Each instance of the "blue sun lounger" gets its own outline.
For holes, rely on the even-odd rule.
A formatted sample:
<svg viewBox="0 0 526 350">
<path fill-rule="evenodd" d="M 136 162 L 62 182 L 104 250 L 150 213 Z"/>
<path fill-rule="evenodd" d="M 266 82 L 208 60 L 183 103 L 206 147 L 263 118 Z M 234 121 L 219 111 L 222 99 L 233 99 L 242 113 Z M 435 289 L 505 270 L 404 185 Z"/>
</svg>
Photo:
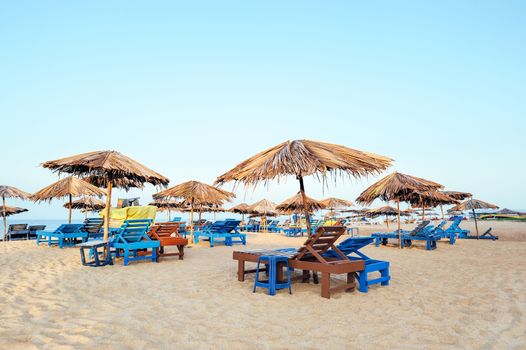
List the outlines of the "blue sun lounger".
<svg viewBox="0 0 526 350">
<path fill-rule="evenodd" d="M 287 227 L 289 228 L 284 228 L 283 231 L 287 237 L 294 237 L 303 236 L 303 232 L 302 228 L 298 227 Z"/>
<path fill-rule="evenodd" d="M 456 236 L 460 239 L 464 239 L 468 238 L 470 231 L 465 229 L 460 228 L 460 223 L 462 222 L 463 218 L 462 216 L 454 216 L 452 221 L 448 228 L 445 229 L 446 232 L 451 233 L 455 233 Z"/>
<path fill-rule="evenodd" d="M 148 260 L 155 262 L 157 261 L 157 251 L 160 247 L 160 242 L 156 240 L 152 240 L 147 234 L 148 231 L 152 222 L 152 219 L 142 219 L 138 220 L 125 220 L 120 229 L 115 234 L 110 244 L 115 250 L 115 256 L 118 257 L 121 255 L 121 250 L 124 260 L 124 266 L 128 265 L 129 261 Z M 152 249 L 150 254 L 142 252 L 139 256 L 139 251 L 147 250 Z"/>
<path fill-rule="evenodd" d="M 428 234 L 432 234 L 440 238 L 441 239 L 448 239 L 450 244 L 453 245 L 455 244 L 457 235 L 456 233 L 457 232 L 445 230 L 444 227 L 447 223 L 447 220 L 443 220 L 441 223 L 436 226 L 435 227 L 431 225 L 427 226 L 425 230 Z"/>
<path fill-rule="evenodd" d="M 87 241 L 88 237 L 88 233 L 81 229 L 85 226 L 82 224 L 61 224 L 54 232 L 48 231 L 36 231 L 36 242 L 38 246 L 41 242 L 46 243 L 50 246 L 54 244 L 58 244 L 59 248 L 75 246 L 79 241 L 83 242 Z"/>
<path fill-rule="evenodd" d="M 267 227 L 267 231 L 272 233 L 279 232 L 280 230 L 279 226 L 278 228 L 279 222 L 279 220 L 271 220 Z"/>
<path fill-rule="evenodd" d="M 231 246 L 234 244 L 241 244 L 246 245 L 246 234 L 238 232 L 238 227 L 241 221 L 237 220 L 234 220 L 229 219 L 222 221 L 217 221 L 205 229 L 194 232 L 194 239 L 195 243 L 199 243 L 199 238 L 202 237 L 207 238 L 209 241 L 210 247 L 214 247 L 218 239 L 223 240 L 226 246 Z"/>
<path fill-rule="evenodd" d="M 430 221 L 426 220 L 422 222 L 411 231 L 403 230 L 401 232 L 401 247 L 407 247 L 411 246 L 413 241 L 426 241 L 426 250 L 431 250 L 436 249 L 437 245 L 437 241 L 440 237 L 427 231 L 426 232 L 426 228 Z M 375 233 L 371 235 L 375 240 L 375 246 L 379 246 L 380 244 L 385 245 L 388 243 L 389 239 L 394 239 L 398 240 L 399 236 L 398 231 L 383 233 L 385 232 Z"/>
<path fill-rule="evenodd" d="M 364 260 L 365 264 L 365 269 L 361 271 L 357 272 L 360 292 L 367 293 L 370 286 L 378 283 L 384 286 L 388 286 L 391 278 L 389 272 L 390 263 L 387 261 L 376 260 L 369 257 L 360 251 L 360 249 L 374 242 L 374 237 L 352 237 L 343 241 L 336 247 L 351 260 Z M 325 255 L 329 257 L 339 258 L 337 253 L 331 249 Z M 379 272 L 381 277 L 370 279 L 369 273 Z"/>
</svg>

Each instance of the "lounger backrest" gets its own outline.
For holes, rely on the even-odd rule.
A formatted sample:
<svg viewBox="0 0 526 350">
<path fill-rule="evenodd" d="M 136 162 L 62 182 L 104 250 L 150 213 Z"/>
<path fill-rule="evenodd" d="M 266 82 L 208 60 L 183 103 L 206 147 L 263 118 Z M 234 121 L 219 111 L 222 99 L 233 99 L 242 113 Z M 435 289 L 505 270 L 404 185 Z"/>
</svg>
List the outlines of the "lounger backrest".
<svg viewBox="0 0 526 350">
<path fill-rule="evenodd" d="M 178 232 L 181 224 L 180 222 L 163 222 L 161 223 L 157 223 L 153 226 L 152 227 L 150 231 L 150 236 L 153 237 L 157 238 L 157 239 L 165 237 L 170 237 L 174 235 L 178 237 L 180 236 Z"/>
<path fill-rule="evenodd" d="M 414 236 L 420 234 L 426 227 L 430 222 L 429 220 L 424 220 L 418 225 L 410 232 L 409 231 L 409 235 Z"/>
<path fill-rule="evenodd" d="M 8 232 L 17 231 L 27 230 L 27 224 L 10 224 L 8 228 Z"/>
<path fill-rule="evenodd" d="M 63 225 L 59 226 L 55 232 L 58 233 L 68 234 L 69 233 L 76 233 L 82 230 L 83 224 L 61 224 Z"/>
<path fill-rule="evenodd" d="M 209 231 L 214 232 L 220 232 L 224 231 L 224 228 L 226 224 L 226 221 L 216 221 L 210 225 L 208 229 Z"/>
<path fill-rule="evenodd" d="M 98 233 L 102 227 L 104 222 L 105 221 L 101 218 L 86 218 L 84 222 L 83 231 L 90 233 Z"/>
<path fill-rule="evenodd" d="M 231 220 L 227 219 L 225 222 L 224 229 L 225 232 L 230 233 L 231 233 L 236 230 L 240 223 L 240 220 Z"/>
<path fill-rule="evenodd" d="M 370 258 L 361 252 L 360 253 L 360 249 L 374 242 L 374 238 L 370 237 L 352 237 L 345 240 L 337 245 L 338 249 L 348 256 L 352 254 L 356 254 L 360 258 L 366 260 L 370 260 Z M 331 251 L 330 251 L 331 255 L 336 256 L 338 255 Z"/>
<path fill-rule="evenodd" d="M 151 224 L 152 220 L 150 219 L 141 219 L 139 220 L 125 220 L 119 232 L 116 236 L 117 239 L 128 243 L 141 241 L 143 238 L 150 239 L 146 234 Z"/>
<path fill-rule="evenodd" d="M 172 220 L 172 222 L 181 222 L 182 218 L 180 217 L 173 217 Z"/>
<path fill-rule="evenodd" d="M 317 228 L 315 234 L 310 237 L 304 242 L 303 246 L 299 248 L 296 254 L 291 258 L 294 259 L 303 260 L 312 258 L 313 257 L 321 263 L 328 263 L 322 256 L 325 253 L 332 247 L 333 249 L 337 250 L 334 244 L 346 231 L 345 227 L 341 226 L 326 226 Z"/>
<path fill-rule="evenodd" d="M 33 233 L 37 231 L 41 231 L 45 230 L 46 226 L 47 225 L 31 225 L 33 226 L 28 226 L 28 230 L 32 233 Z"/>
</svg>

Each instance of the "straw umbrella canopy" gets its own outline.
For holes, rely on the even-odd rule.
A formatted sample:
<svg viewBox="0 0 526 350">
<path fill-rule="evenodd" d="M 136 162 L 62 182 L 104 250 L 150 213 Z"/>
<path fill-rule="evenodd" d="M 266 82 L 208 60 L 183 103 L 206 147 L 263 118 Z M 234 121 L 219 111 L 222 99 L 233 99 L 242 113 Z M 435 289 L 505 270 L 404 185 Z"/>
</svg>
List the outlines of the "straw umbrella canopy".
<svg viewBox="0 0 526 350">
<path fill-rule="evenodd" d="M 232 193 L 198 181 L 188 181 L 153 195 L 154 199 L 172 199 L 184 201 L 190 208 L 190 223 L 191 237 L 193 242 L 193 234 L 194 230 L 193 219 L 194 210 L 201 207 L 215 205 L 221 206 L 225 201 L 229 201 L 236 196 Z"/>
<path fill-rule="evenodd" d="M 1 206 L 0 207 L 0 211 L 2 216 L 4 220 L 5 223 L 6 221 L 6 217 L 28 211 L 28 209 L 16 207 L 11 207 L 3 205 Z M 3 240 L 5 242 L 7 238 L 6 233 L 4 233 Z"/>
<path fill-rule="evenodd" d="M 374 200 L 378 198 L 386 202 L 393 201 L 397 201 L 398 221 L 398 229 L 400 245 L 401 248 L 401 235 L 400 218 L 401 214 L 400 207 L 400 201 L 408 201 L 415 192 L 421 192 L 437 190 L 443 187 L 442 185 L 432 181 L 417 177 L 396 172 L 394 172 L 372 185 L 360 194 L 356 201 L 363 205 L 370 205 Z"/>
<path fill-rule="evenodd" d="M 154 201 L 148 204 L 148 205 L 157 207 L 159 211 L 167 211 L 168 213 L 168 220 L 171 220 L 171 212 L 172 210 L 176 210 L 181 207 L 182 204 L 179 202 L 171 200 L 154 200 Z"/>
<path fill-rule="evenodd" d="M 79 209 L 83 210 L 87 218 L 87 213 L 90 211 L 99 211 L 105 208 L 105 204 L 103 201 L 91 196 L 87 196 L 89 197 L 84 197 L 71 202 L 72 203 L 65 203 L 63 207 L 70 209 Z"/>
<path fill-rule="evenodd" d="M 246 203 L 241 203 L 237 205 L 228 209 L 227 211 L 230 212 L 240 214 L 242 215 L 242 219 L 241 226 L 243 226 L 244 228 L 245 214 L 249 213 L 248 209 L 249 205 Z"/>
<path fill-rule="evenodd" d="M 286 214 L 291 214 L 295 212 L 303 210 L 303 200 L 302 196 L 299 191 L 297 194 L 287 199 L 281 203 L 276 206 L 276 210 L 277 210 Z M 326 208 L 326 205 L 322 201 L 318 201 L 310 197 L 306 196 L 307 202 L 307 207 L 309 212 L 311 212 Z"/>
<path fill-rule="evenodd" d="M 74 176 L 69 176 L 58 181 L 40 190 L 32 195 L 31 199 L 36 202 L 50 201 L 54 199 L 68 198 L 68 223 L 71 223 L 72 207 L 72 197 L 89 196 L 94 196 L 101 197 L 104 195 L 104 191 L 93 185 Z"/>
<path fill-rule="evenodd" d="M 472 210 L 473 216 L 474 216 L 475 224 L 477 235 L 477 240 L 479 237 L 479 233 L 477 220 L 475 212 L 475 209 L 496 209 L 500 208 L 496 205 L 476 199 L 475 199 L 471 198 L 464 201 L 452 208 L 452 210 L 459 211 Z"/>
<path fill-rule="evenodd" d="M 265 230 L 266 222 L 266 216 L 277 216 L 276 208 L 276 204 L 266 199 L 263 199 L 253 204 L 248 207 L 249 213 L 252 214 L 251 217 L 255 217 L 258 216 L 262 218 L 262 226 Z"/>
<path fill-rule="evenodd" d="M 336 215 L 336 209 L 343 209 L 354 206 L 354 203 L 351 202 L 343 199 L 331 197 L 319 201 L 325 205 L 325 209 L 329 210 L 330 211 L 326 215 L 334 218 Z M 328 215 L 331 214 L 333 215 Z"/>
<path fill-rule="evenodd" d="M 293 141 L 287 141 L 261 152 L 239 164 L 229 171 L 216 179 L 216 183 L 220 184 L 231 181 L 241 182 L 248 186 L 254 186 L 262 182 L 266 183 L 274 179 L 280 180 L 284 176 L 294 176 L 299 182 L 299 186 L 304 205 L 303 210 L 306 217 L 308 234 L 311 234 L 310 220 L 303 180 L 305 176 L 313 175 L 324 180 L 328 174 L 345 175 L 359 177 L 371 174 L 378 174 L 389 167 L 392 161 L 390 158 L 333 144 L 306 140 L 297 140 Z"/>
<path fill-rule="evenodd" d="M 43 163 L 42 166 L 61 173 L 70 173 L 77 176 L 86 177 L 91 176 L 98 180 L 100 185 L 106 186 L 106 204 L 104 216 L 104 240 L 108 240 L 109 222 L 109 216 L 111 204 L 111 193 L 113 187 L 128 189 L 134 187 L 142 188 L 146 182 L 156 186 L 166 186 L 170 181 L 165 177 L 134 160 L 116 151 L 94 151 Z"/>
<path fill-rule="evenodd" d="M 442 205 L 456 204 L 460 201 L 453 198 L 443 192 L 434 190 L 428 190 L 421 192 L 417 191 L 412 194 L 408 200 L 414 208 L 422 208 L 422 220 L 425 220 L 425 208 L 434 208 L 440 205 L 442 210 Z M 442 218 L 444 218 L 443 209 L 442 211 Z"/>
<path fill-rule="evenodd" d="M 385 216 L 386 218 L 387 228 L 389 228 L 389 221 L 388 216 L 394 216 L 398 214 L 398 212 L 397 208 L 392 207 L 387 205 L 388 206 L 384 206 L 372 209 L 367 210 L 365 213 L 366 216 L 373 218 L 386 215 Z M 400 215 L 403 216 L 407 216 L 411 214 L 402 211 L 401 210 Z"/>
<path fill-rule="evenodd" d="M 10 215 L 6 211 L 8 207 L 6 203 L 6 198 L 29 199 L 31 194 L 23 191 L 15 187 L 3 185 L 0 185 L 0 195 L 2 198 L 2 206 L 3 210 L 2 211 L 3 223 L 4 233 L 3 238 L 5 242 L 7 231 L 7 222 L 6 217 Z"/>
</svg>

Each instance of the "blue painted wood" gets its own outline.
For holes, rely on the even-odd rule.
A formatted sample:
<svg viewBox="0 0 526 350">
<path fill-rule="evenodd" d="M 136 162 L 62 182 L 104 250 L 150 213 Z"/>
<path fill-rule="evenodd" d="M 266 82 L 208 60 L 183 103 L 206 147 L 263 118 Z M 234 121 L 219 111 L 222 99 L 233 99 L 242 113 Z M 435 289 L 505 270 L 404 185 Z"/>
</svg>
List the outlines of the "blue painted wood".
<svg viewBox="0 0 526 350">
<path fill-rule="evenodd" d="M 291 270 L 288 264 L 288 257 L 284 256 L 272 255 L 262 255 L 258 257 L 255 280 L 253 290 L 254 294 L 257 287 L 260 287 L 268 289 L 268 295 L 274 296 L 277 290 L 282 289 L 289 288 L 289 294 L 292 294 L 291 289 L 291 276 L 290 274 Z M 259 275 L 261 264 L 265 264 L 268 272 L 268 280 L 260 280 Z M 278 272 L 277 274 L 278 268 L 286 268 L 287 281 L 278 281 L 277 278 Z M 282 266 L 278 266 L 279 263 Z"/>
<path fill-rule="evenodd" d="M 79 240 L 84 243 L 88 238 L 88 233 L 83 231 L 82 230 L 83 224 L 63 224 L 58 227 L 55 231 L 37 231 L 36 234 L 37 237 L 36 242 L 38 246 L 42 241 L 47 241 L 48 247 L 55 244 L 59 246 L 59 248 L 75 246 Z"/>
<path fill-rule="evenodd" d="M 378 283 L 384 286 L 388 286 L 391 279 L 389 272 L 390 263 L 387 261 L 376 260 L 369 257 L 359 250 L 366 246 L 374 242 L 376 238 L 370 237 L 352 237 L 343 241 L 336 247 L 351 260 L 364 260 L 365 265 L 365 269 L 357 273 L 360 292 L 367 293 L 370 286 Z M 323 255 L 329 257 L 339 258 L 339 255 L 332 249 Z M 376 272 L 379 273 L 380 277 L 370 279 L 369 274 Z"/>
<path fill-rule="evenodd" d="M 130 261 L 146 260 L 150 260 L 153 262 L 157 262 L 157 251 L 160 247 L 160 242 L 155 240 L 151 240 L 147 233 L 152 223 L 152 219 L 142 219 L 140 220 L 126 220 L 113 238 L 110 244 L 115 250 L 116 257 L 120 257 L 120 250 L 122 250 L 124 261 L 124 266 L 127 266 Z M 151 254 L 138 255 L 139 250 L 151 250 Z"/>
<path fill-rule="evenodd" d="M 228 219 L 223 221 L 217 221 L 213 223 L 209 226 L 194 232 L 194 242 L 198 243 L 200 238 L 208 239 L 210 247 L 214 247 L 218 240 L 223 242 L 227 246 L 231 246 L 234 244 L 239 244 L 246 245 L 246 234 L 240 233 L 238 229 L 240 222 L 239 220 Z"/>
<path fill-rule="evenodd" d="M 440 236 L 425 230 L 430 221 L 426 220 L 417 225 L 413 230 L 409 231 L 405 230 L 401 230 L 401 247 L 408 247 L 412 245 L 413 241 L 425 241 L 426 246 L 426 250 L 432 250 L 437 248 L 437 241 L 440 240 Z M 378 232 L 371 235 L 375 240 L 375 246 L 386 245 L 390 239 L 398 240 L 399 236 L 398 231 L 392 232 Z"/>
</svg>

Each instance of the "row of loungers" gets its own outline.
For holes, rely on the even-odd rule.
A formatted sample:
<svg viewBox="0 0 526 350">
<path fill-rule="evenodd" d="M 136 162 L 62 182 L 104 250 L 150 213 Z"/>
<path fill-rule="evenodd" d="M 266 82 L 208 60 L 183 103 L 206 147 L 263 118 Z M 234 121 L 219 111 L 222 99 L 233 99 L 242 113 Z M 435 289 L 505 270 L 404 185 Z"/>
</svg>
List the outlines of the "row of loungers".
<svg viewBox="0 0 526 350">
<path fill-rule="evenodd" d="M 318 227 L 314 235 L 308 238 L 300 248 L 285 248 L 269 250 L 263 250 L 233 251 L 233 259 L 238 261 L 238 280 L 243 282 L 247 273 L 255 273 L 256 269 L 246 269 L 246 263 L 258 263 L 260 256 L 277 256 L 286 257 L 289 269 L 302 271 L 301 275 L 293 276 L 291 280 L 300 280 L 304 283 L 308 283 L 311 279 L 311 273 L 314 283 L 318 284 L 318 273 L 321 273 L 321 296 L 327 298 L 334 292 L 340 290 L 350 291 L 356 288 L 356 277 L 358 281 L 358 289 L 362 292 L 367 292 L 370 286 L 376 284 L 387 286 L 391 278 L 389 274 L 389 262 L 371 259 L 359 250 L 374 241 L 372 237 L 351 237 L 336 245 L 336 241 L 346 232 L 346 228 L 342 226 L 325 226 Z M 335 274 L 346 274 L 346 282 L 342 285 L 331 288 L 331 276 Z M 276 276 L 277 284 L 284 280 L 284 264 L 278 264 Z M 270 262 L 267 262 L 266 272 L 268 271 Z M 373 273 L 380 276 L 370 277 Z"/>
<path fill-rule="evenodd" d="M 109 245 L 115 257 L 124 257 L 124 265 L 128 265 L 128 262 L 136 260 L 145 260 L 158 261 L 159 257 L 168 256 L 177 256 L 182 260 L 184 255 L 184 248 L 188 243 L 188 238 L 181 236 L 179 231 L 185 222 L 171 222 L 152 224 L 152 219 L 126 220 L 120 228 L 110 230 L 111 235 Z M 61 248 L 80 245 L 85 248 L 101 245 L 103 219 L 87 219 L 83 224 L 63 224 L 54 231 L 37 231 L 37 245 L 45 242 L 48 246 L 57 245 Z M 246 245 L 246 235 L 238 232 L 237 227 L 241 221 L 235 220 L 225 220 L 216 222 L 206 227 L 202 227 L 194 233 L 195 243 L 199 242 L 199 238 L 208 240 L 211 248 L 221 239 L 225 245 L 230 246 L 237 243 Z M 174 253 L 165 252 L 165 248 L 169 246 L 176 246 L 178 251 Z"/>
<path fill-rule="evenodd" d="M 427 220 L 423 221 L 412 230 L 401 230 L 400 234 L 398 230 L 391 232 L 385 232 L 373 233 L 372 236 L 375 240 L 375 244 L 377 247 L 381 244 L 386 246 L 390 240 L 396 240 L 403 247 L 408 247 L 412 245 L 414 241 L 425 241 L 426 250 L 432 250 L 437 248 L 437 242 L 444 240 L 448 241 L 453 246 L 458 238 L 463 239 L 475 239 L 478 237 L 470 235 L 470 231 L 460 228 L 460 224 L 463 220 L 463 216 L 454 216 L 447 228 L 448 221 L 444 220 L 435 226 L 429 225 L 430 221 Z M 488 239 L 497 240 L 498 236 L 492 235 L 491 228 L 477 238 L 482 239 Z"/>
<path fill-rule="evenodd" d="M 37 235 L 37 231 L 44 230 L 46 226 L 44 225 L 39 225 L 17 224 L 10 224 L 8 228 L 6 235 L 6 240 L 29 240 L 36 239 Z"/>
</svg>

